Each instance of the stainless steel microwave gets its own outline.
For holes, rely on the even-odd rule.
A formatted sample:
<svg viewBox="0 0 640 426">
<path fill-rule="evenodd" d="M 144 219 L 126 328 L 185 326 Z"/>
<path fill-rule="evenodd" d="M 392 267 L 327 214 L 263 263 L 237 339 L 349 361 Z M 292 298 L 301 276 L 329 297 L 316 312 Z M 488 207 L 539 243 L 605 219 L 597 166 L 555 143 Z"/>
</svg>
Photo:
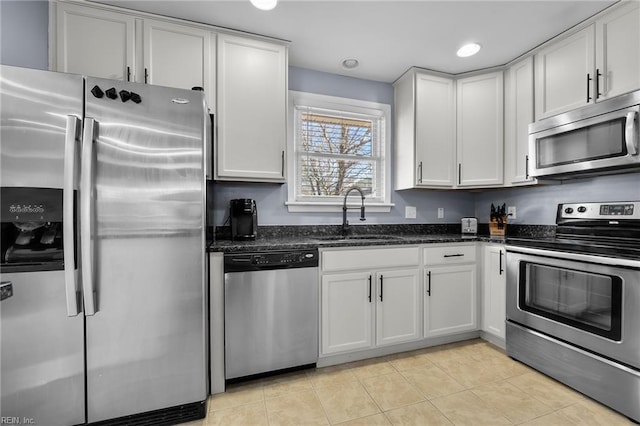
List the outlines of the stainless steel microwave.
<svg viewBox="0 0 640 426">
<path fill-rule="evenodd" d="M 636 170 L 640 171 L 639 131 L 640 101 L 640 91 L 637 91 L 542 120 L 529 125 L 529 154 L 528 161 L 529 175 L 533 177 L 556 178 L 562 179 L 594 174 L 604 174 Z"/>
</svg>

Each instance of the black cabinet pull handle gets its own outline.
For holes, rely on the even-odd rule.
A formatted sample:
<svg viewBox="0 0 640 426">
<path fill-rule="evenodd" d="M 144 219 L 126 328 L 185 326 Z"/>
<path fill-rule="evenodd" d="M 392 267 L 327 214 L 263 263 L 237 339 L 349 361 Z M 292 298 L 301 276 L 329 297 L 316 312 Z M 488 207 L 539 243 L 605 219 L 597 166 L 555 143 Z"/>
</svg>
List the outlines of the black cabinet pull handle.
<svg viewBox="0 0 640 426">
<path fill-rule="evenodd" d="M 500 254 L 499 259 L 499 275 L 502 275 L 504 271 L 503 266 L 503 257 L 504 255 L 501 249 L 499 253 Z"/>
<path fill-rule="evenodd" d="M 431 295 L 431 271 L 428 271 L 427 275 L 428 277 L 428 284 L 427 293 L 430 297 Z"/>
<path fill-rule="evenodd" d="M 456 257 L 463 257 L 464 255 L 463 253 L 459 253 L 457 254 L 451 254 L 442 256 L 445 258 Z"/>
<path fill-rule="evenodd" d="M 383 275 L 380 275 L 380 300 L 382 303 L 383 299 Z"/>
<path fill-rule="evenodd" d="M 369 284 L 369 288 L 368 299 L 371 304 L 372 300 L 372 277 L 370 274 L 368 280 Z"/>
<path fill-rule="evenodd" d="M 281 173 L 282 177 L 284 177 L 285 159 L 285 151 L 283 150 L 281 154 Z"/>
<path fill-rule="evenodd" d="M 596 69 L 595 89 L 595 97 L 596 101 L 601 95 L 600 90 L 600 86 L 599 81 L 600 83 L 600 78 L 602 75 L 599 70 L 600 69 Z"/>
<path fill-rule="evenodd" d="M 419 183 L 422 183 L 423 177 L 423 163 L 421 160 L 419 163 Z"/>
<path fill-rule="evenodd" d="M 127 66 L 127 81 L 131 82 L 131 71 L 130 66 Z"/>
<path fill-rule="evenodd" d="M 461 163 L 459 163 L 458 166 L 458 183 L 460 186 L 461 182 Z"/>
<path fill-rule="evenodd" d="M 147 84 L 148 84 L 149 75 L 148 70 L 146 67 L 144 70 L 144 83 Z"/>
<path fill-rule="evenodd" d="M 589 73 L 587 73 L 587 103 L 589 103 L 590 102 L 592 98 L 590 95 L 590 83 L 592 80 Z"/>
</svg>

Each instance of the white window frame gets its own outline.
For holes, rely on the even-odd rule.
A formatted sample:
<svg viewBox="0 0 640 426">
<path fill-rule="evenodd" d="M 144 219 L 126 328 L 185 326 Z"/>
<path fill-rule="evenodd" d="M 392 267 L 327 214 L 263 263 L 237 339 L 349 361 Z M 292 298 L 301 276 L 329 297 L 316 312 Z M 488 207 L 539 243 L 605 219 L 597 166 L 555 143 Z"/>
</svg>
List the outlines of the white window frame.
<svg viewBox="0 0 640 426">
<path fill-rule="evenodd" d="M 297 167 L 298 155 L 296 149 L 298 136 L 296 118 L 296 107 L 303 106 L 377 116 L 384 120 L 383 130 L 380 134 L 381 140 L 381 166 L 384 171 L 384 180 L 381 184 L 382 190 L 382 201 L 365 198 L 366 211 L 375 213 L 382 212 L 389 212 L 394 205 L 391 200 L 391 106 L 387 104 L 295 91 L 289 91 L 288 120 L 288 139 L 287 143 L 288 199 L 286 203 L 289 212 L 337 212 L 342 211 L 343 201 L 316 201 L 312 200 L 302 201 L 296 200 Z M 359 205 L 360 199 L 357 192 L 351 192 L 348 204 L 352 206 Z"/>
</svg>

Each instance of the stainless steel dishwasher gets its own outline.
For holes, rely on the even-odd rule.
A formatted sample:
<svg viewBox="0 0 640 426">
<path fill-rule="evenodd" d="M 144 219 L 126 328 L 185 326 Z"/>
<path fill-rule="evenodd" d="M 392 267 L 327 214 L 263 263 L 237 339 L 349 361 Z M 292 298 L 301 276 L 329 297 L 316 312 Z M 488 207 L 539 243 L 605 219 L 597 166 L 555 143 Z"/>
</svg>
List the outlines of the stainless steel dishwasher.
<svg viewBox="0 0 640 426">
<path fill-rule="evenodd" d="M 227 380 L 285 369 L 315 364 L 318 358 L 318 299 L 319 295 L 318 280 L 318 250 L 303 250 L 273 251 L 231 254 L 224 255 L 225 283 L 225 371 Z"/>
</svg>

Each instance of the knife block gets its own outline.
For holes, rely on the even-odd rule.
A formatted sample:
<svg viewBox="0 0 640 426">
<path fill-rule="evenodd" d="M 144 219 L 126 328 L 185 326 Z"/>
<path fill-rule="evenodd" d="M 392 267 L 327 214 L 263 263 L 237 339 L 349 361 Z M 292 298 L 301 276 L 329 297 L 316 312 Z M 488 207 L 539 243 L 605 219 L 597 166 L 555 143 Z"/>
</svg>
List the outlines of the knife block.
<svg viewBox="0 0 640 426">
<path fill-rule="evenodd" d="M 506 235 L 507 221 L 507 215 L 501 216 L 501 221 L 495 218 L 491 219 L 489 224 L 489 228 L 490 236 L 503 237 Z"/>
</svg>

